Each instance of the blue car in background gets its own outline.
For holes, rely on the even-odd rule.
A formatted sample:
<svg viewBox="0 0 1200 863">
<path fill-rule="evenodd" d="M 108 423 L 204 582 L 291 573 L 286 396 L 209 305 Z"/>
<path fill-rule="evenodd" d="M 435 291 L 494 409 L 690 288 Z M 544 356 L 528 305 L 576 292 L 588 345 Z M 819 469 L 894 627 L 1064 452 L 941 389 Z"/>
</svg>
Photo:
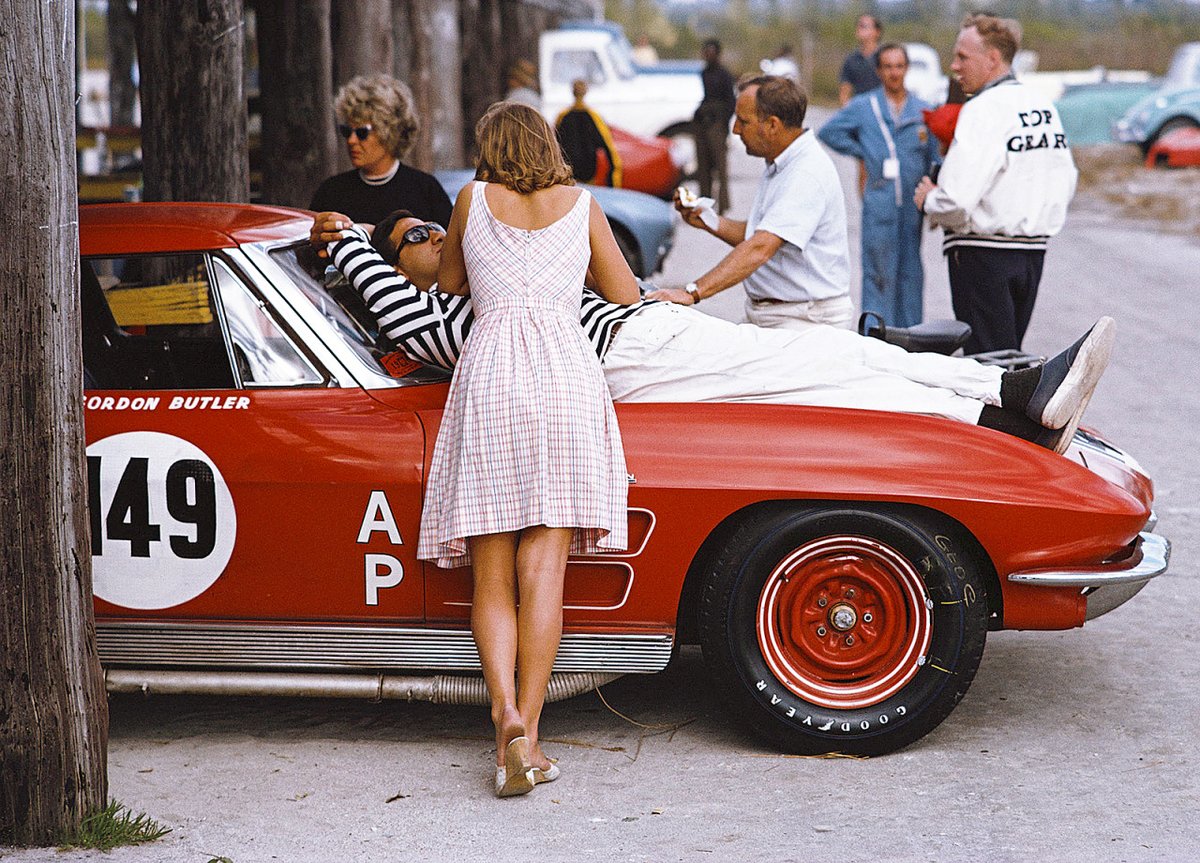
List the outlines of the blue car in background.
<svg viewBox="0 0 1200 863">
<path fill-rule="evenodd" d="M 1180 128 L 1200 128 L 1200 42 L 1182 44 L 1176 51 L 1166 77 L 1161 87 L 1134 104 L 1114 125 L 1112 134 L 1114 139 L 1121 142 L 1137 144 L 1145 155 L 1160 136 Z"/>
<path fill-rule="evenodd" d="M 608 219 L 619 247 L 635 276 L 647 280 L 662 269 L 662 265 L 673 244 L 678 217 L 670 204 L 647 194 L 624 189 L 593 186 L 588 187 Z M 435 175 L 451 199 L 455 199 L 461 188 L 474 179 L 474 172 L 469 169 L 437 171 Z"/>
</svg>

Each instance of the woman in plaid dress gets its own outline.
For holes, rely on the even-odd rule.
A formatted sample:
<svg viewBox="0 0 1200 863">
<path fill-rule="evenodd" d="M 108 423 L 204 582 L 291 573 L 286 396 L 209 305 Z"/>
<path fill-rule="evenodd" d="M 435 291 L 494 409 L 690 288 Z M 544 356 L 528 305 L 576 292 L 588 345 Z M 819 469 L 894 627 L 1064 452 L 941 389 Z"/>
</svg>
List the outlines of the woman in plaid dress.
<svg viewBox="0 0 1200 863">
<path fill-rule="evenodd" d="M 614 302 L 635 303 L 640 293 L 604 216 L 587 191 L 576 189 L 552 129 L 534 109 L 513 102 L 494 105 L 477 124 L 478 181 L 461 190 L 448 228 L 439 275 L 440 290 L 472 295 L 476 318 L 454 375 L 433 456 L 422 517 L 418 555 L 443 567 L 473 566 L 472 629 L 491 698 L 497 745 L 496 793 L 501 796 L 525 793 L 559 774 L 538 743 L 538 724 L 561 633 L 563 580 L 568 554 L 624 549 L 627 531 L 627 475 L 617 422 L 597 357 L 579 323 L 582 286 L 588 273 L 601 293 Z"/>
</svg>

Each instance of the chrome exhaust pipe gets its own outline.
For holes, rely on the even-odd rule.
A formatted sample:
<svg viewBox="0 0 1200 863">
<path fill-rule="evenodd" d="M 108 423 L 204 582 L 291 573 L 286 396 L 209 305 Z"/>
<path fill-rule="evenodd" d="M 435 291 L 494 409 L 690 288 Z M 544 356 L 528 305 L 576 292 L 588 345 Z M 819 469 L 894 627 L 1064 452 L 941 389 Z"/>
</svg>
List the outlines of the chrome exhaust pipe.
<svg viewBox="0 0 1200 863">
<path fill-rule="evenodd" d="M 482 677 L 447 675 L 397 675 L 332 673 L 110 669 L 105 669 L 105 682 L 108 693 L 140 694 L 330 698 L 346 698 L 379 701 L 386 700 L 423 701 L 439 704 L 487 706 L 490 700 Z M 546 697 L 547 702 L 563 700 L 595 689 L 622 676 L 616 673 L 558 673 L 551 676 Z"/>
</svg>

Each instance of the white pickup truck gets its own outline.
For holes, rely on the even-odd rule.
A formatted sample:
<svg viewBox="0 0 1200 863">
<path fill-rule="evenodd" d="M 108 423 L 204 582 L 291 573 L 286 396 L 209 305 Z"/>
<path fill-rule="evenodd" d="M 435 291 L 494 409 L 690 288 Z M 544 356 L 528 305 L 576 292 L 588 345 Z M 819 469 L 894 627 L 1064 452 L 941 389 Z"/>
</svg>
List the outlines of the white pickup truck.
<svg viewBox="0 0 1200 863">
<path fill-rule="evenodd" d="M 650 66 L 639 66 L 633 61 L 632 48 L 620 26 L 610 22 L 568 22 L 558 29 L 542 32 L 539 42 L 539 80 L 545 116 L 553 123 L 560 112 L 572 104 L 571 83 L 581 78 L 589 83 L 587 103 L 611 125 L 639 135 L 679 138 L 687 134 L 695 111 L 702 98 L 701 61 L 666 61 Z"/>
</svg>

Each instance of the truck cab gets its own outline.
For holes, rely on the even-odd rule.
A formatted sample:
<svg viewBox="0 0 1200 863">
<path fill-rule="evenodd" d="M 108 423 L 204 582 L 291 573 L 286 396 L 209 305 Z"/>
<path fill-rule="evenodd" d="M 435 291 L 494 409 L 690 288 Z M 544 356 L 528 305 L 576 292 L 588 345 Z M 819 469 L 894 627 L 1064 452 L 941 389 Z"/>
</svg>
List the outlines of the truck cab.
<svg viewBox="0 0 1200 863">
<path fill-rule="evenodd" d="M 545 31 L 539 39 L 539 74 L 544 114 L 550 122 L 573 103 L 570 84 L 577 79 L 588 81 L 587 103 L 611 125 L 639 135 L 675 137 L 686 131 L 703 96 L 700 61 L 670 62 L 641 67 L 634 62 L 632 48 L 621 27 L 609 22 L 567 22 L 560 29 Z"/>
</svg>

